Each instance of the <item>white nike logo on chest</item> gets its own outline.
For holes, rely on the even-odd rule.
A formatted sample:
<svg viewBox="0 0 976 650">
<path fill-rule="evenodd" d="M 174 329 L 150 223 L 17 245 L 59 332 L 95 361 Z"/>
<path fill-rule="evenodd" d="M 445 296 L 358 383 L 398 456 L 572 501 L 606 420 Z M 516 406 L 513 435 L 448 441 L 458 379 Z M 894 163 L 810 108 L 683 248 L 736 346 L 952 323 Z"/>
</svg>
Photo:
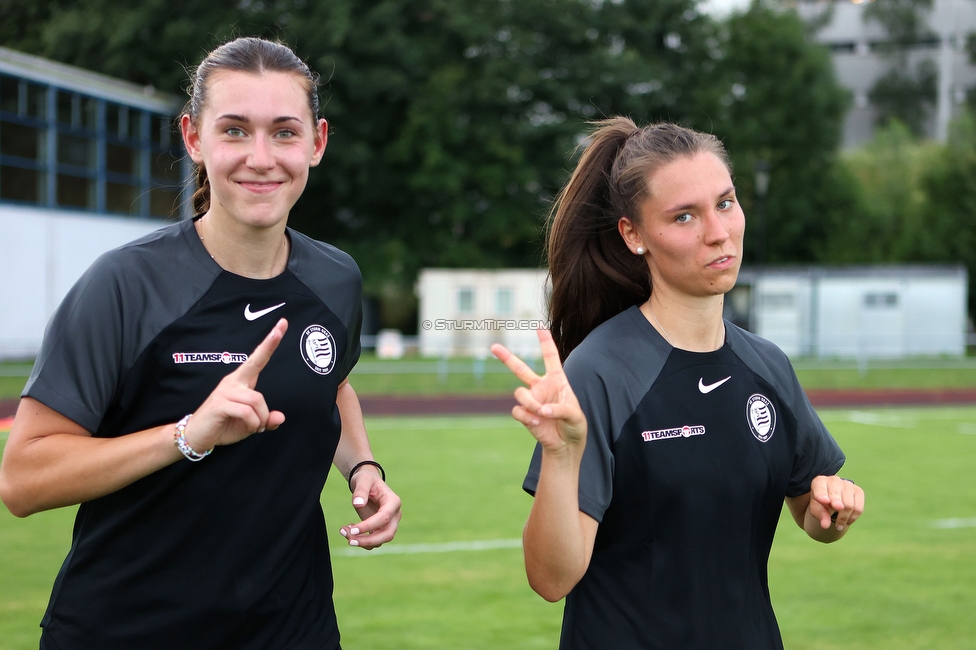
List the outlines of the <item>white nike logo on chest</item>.
<svg viewBox="0 0 976 650">
<path fill-rule="evenodd" d="M 285 305 L 287 303 L 283 302 L 282 303 L 254 312 L 251 311 L 250 304 L 246 305 L 244 312 L 245 319 L 249 321 L 253 321 Z"/>
<path fill-rule="evenodd" d="M 727 377 L 709 385 L 705 385 L 703 382 L 703 378 L 700 378 L 698 385 L 698 389 L 702 394 L 706 394 L 714 390 L 729 380 L 731 376 Z"/>
</svg>

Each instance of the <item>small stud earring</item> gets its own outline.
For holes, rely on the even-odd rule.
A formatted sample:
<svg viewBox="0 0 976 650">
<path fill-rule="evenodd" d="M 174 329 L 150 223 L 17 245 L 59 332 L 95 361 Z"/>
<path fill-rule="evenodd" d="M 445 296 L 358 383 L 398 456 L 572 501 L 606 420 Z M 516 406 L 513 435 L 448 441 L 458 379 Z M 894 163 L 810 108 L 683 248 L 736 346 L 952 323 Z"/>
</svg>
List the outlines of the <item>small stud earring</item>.
<svg viewBox="0 0 976 650">
<path fill-rule="evenodd" d="M 638 248 L 637 246 L 636 253 L 638 255 L 642 255 L 645 253 L 645 249 L 644 248 L 639 246 Z"/>
</svg>

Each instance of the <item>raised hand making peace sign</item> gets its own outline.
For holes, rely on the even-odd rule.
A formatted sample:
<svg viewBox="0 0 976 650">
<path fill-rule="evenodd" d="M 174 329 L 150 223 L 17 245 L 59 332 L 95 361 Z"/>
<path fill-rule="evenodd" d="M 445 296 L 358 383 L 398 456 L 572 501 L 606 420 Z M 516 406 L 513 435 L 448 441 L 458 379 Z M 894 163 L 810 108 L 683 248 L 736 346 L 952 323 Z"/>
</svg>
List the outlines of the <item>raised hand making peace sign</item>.
<svg viewBox="0 0 976 650">
<path fill-rule="evenodd" d="M 579 510 L 578 490 L 580 467 L 587 436 L 587 424 L 585 416 L 563 370 L 553 338 L 548 330 L 537 330 L 546 372 L 541 378 L 526 364 L 501 345 L 492 346 L 491 351 L 527 386 L 516 389 L 515 395 L 518 405 L 513 408 L 513 417 L 524 425 L 538 441 L 542 450 L 542 469 L 535 491 L 535 499 L 523 533 L 523 550 L 529 583 L 540 595 L 553 602 L 563 598 L 580 579 L 588 566 L 598 526 L 597 521 Z"/>
<path fill-rule="evenodd" d="M 539 376 L 524 362 L 500 344 L 494 344 L 490 351 L 509 368 L 528 387 L 520 387 L 514 392 L 518 405 L 513 408 L 513 417 L 524 425 L 547 451 L 557 452 L 568 446 L 581 448 L 586 438 L 586 421 L 575 395 L 564 373 L 552 335 L 548 330 L 537 330 L 546 372 L 544 376 Z"/>
</svg>

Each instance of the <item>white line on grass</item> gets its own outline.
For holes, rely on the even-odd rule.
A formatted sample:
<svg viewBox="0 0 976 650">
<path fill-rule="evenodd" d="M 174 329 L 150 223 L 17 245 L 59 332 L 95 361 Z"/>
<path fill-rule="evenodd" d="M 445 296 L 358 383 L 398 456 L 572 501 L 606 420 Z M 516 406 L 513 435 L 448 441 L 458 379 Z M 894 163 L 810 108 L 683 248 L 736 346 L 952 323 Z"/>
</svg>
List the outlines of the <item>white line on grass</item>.
<svg viewBox="0 0 976 650">
<path fill-rule="evenodd" d="M 510 429 L 521 428 L 520 424 L 509 416 L 499 415 L 501 416 L 479 418 L 451 416 L 447 417 L 441 416 L 428 417 L 420 416 L 409 416 L 400 418 L 390 417 L 377 418 L 366 417 L 367 430 L 387 431 L 406 430 L 430 430 L 453 429 L 461 430 L 484 429 Z"/>
<path fill-rule="evenodd" d="M 521 548 L 521 539 L 501 539 L 497 540 L 485 540 L 452 542 L 435 544 L 426 543 L 410 544 L 388 544 L 369 551 L 353 548 L 345 548 L 335 551 L 335 555 L 354 557 L 361 557 L 371 555 L 395 554 L 442 553 L 462 551 L 478 551 L 517 548 Z"/>
<path fill-rule="evenodd" d="M 878 426 L 901 428 L 916 428 L 917 424 L 916 420 L 912 418 L 904 418 L 897 414 L 881 413 L 862 411 L 851 411 L 847 418 L 852 422 L 860 424 Z"/>
<path fill-rule="evenodd" d="M 972 518 L 952 518 L 935 520 L 932 524 L 932 528 L 945 529 L 970 528 L 976 527 L 976 517 Z"/>
</svg>

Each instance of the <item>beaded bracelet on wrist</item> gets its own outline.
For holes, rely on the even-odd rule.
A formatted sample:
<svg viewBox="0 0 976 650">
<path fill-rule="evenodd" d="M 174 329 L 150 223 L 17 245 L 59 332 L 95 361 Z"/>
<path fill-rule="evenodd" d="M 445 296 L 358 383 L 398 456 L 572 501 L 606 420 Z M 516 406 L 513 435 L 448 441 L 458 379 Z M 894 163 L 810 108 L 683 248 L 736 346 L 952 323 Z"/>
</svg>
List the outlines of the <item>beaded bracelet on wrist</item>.
<svg viewBox="0 0 976 650">
<path fill-rule="evenodd" d="M 199 453 L 192 449 L 185 437 L 185 428 L 192 414 L 187 414 L 177 423 L 174 438 L 175 445 L 183 455 L 190 461 L 197 462 L 203 459 L 210 454 L 213 450 L 212 448 L 204 453 Z"/>
</svg>

